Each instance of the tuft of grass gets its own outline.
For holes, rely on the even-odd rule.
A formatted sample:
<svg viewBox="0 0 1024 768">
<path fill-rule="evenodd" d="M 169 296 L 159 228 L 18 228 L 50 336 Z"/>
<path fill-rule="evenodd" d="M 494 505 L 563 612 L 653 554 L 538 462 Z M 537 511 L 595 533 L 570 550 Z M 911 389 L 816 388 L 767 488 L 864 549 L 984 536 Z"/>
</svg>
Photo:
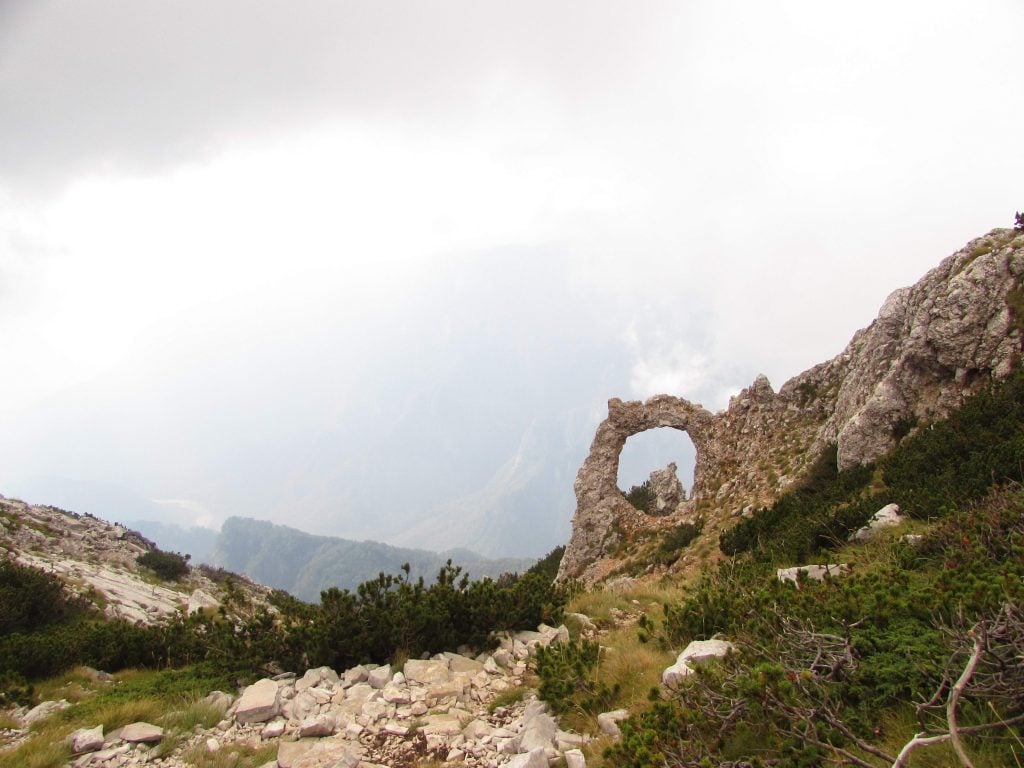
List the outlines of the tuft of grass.
<svg viewBox="0 0 1024 768">
<path fill-rule="evenodd" d="M 62 740 L 57 742 L 45 741 L 37 737 L 30 740 L 11 753 L 3 755 L 0 764 L 7 768 L 58 768 L 66 764 L 70 759 L 70 749 Z"/>
<path fill-rule="evenodd" d="M 964 745 L 975 768 L 1009 768 L 1014 765 L 1024 765 L 1024 744 L 1008 745 L 1003 740 L 990 738 L 983 740 L 967 737 Z M 881 730 L 883 737 L 878 744 L 884 750 L 896 755 L 920 729 L 913 707 L 908 705 L 886 715 L 883 719 Z M 960 764 L 952 746 L 947 742 L 917 748 L 911 754 L 910 764 L 915 768 L 946 768 Z M 1008 752 L 1016 756 L 1016 762 L 1007 762 L 1013 759 Z M 1011 735 L 1006 738 L 1013 741 L 1016 737 Z"/>
<path fill-rule="evenodd" d="M 196 701 L 215 688 L 230 687 L 229 682 L 206 667 L 200 665 L 180 670 L 127 670 L 116 675 L 114 684 L 96 683 L 85 669 L 78 669 L 39 684 L 39 690 L 49 693 L 71 691 L 80 688 L 87 694 L 71 707 L 31 727 L 32 737 L 16 749 L 3 755 L 0 764 L 4 768 L 57 768 L 69 762 L 70 754 L 65 742 L 68 735 L 76 729 L 103 724 L 105 733 L 135 721 L 146 721 L 162 725 L 166 729 L 165 742 L 158 750 L 157 756 L 167 756 L 180 745 L 180 735 L 198 724 L 208 728 L 220 720 L 220 711 Z M 268 761 L 262 760 L 253 764 L 253 768 Z M 61 692 L 63 698 L 72 698 Z"/>
<path fill-rule="evenodd" d="M 491 715 L 500 707 L 508 707 L 523 701 L 527 690 L 525 686 L 515 686 L 499 693 L 488 705 L 488 711 Z"/>
<path fill-rule="evenodd" d="M 108 685 L 95 680 L 91 671 L 86 667 L 79 666 L 57 676 L 35 684 L 35 691 L 39 701 L 66 699 L 72 703 L 78 703 L 91 696 Z"/>
<path fill-rule="evenodd" d="M 199 725 L 203 730 L 213 728 L 223 717 L 223 712 L 220 707 L 207 702 L 195 701 L 181 709 L 172 711 L 160 718 L 160 725 L 168 729 L 185 732 L 191 731 Z"/>
<path fill-rule="evenodd" d="M 0 730 L 12 730 L 20 728 L 20 723 L 11 716 L 9 714 L 0 712 Z"/>
<path fill-rule="evenodd" d="M 220 749 L 212 753 L 207 751 L 204 744 L 199 744 L 191 749 L 184 755 L 184 759 L 187 764 L 196 768 L 259 768 L 266 763 L 276 760 L 278 746 L 274 745 L 255 748 L 246 745 L 226 744 Z"/>
</svg>

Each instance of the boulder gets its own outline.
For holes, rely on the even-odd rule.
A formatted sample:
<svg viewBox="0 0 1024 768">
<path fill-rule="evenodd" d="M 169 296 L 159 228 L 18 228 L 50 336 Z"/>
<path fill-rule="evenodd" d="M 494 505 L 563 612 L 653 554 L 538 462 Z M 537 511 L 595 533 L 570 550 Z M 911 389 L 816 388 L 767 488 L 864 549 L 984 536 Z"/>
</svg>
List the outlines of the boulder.
<svg viewBox="0 0 1024 768">
<path fill-rule="evenodd" d="M 367 683 L 372 687 L 376 689 L 382 689 L 391 681 L 392 675 L 392 671 L 390 665 L 383 665 L 374 668 L 369 671 L 367 675 Z"/>
<path fill-rule="evenodd" d="M 295 696 L 291 701 L 284 705 L 283 710 L 286 715 L 293 721 L 302 721 L 318 710 L 318 703 L 315 697 L 307 691 L 303 691 Z"/>
<path fill-rule="evenodd" d="M 578 749 L 572 749 L 564 752 L 564 756 L 566 763 L 566 768 L 586 768 L 586 764 L 585 757 L 582 751 Z"/>
<path fill-rule="evenodd" d="M 201 700 L 200 703 L 211 706 L 224 715 L 234 702 L 234 697 L 227 693 L 220 691 L 213 691 Z"/>
<path fill-rule="evenodd" d="M 791 581 L 797 584 L 801 571 L 808 580 L 822 581 L 827 577 L 834 577 L 849 573 L 850 569 L 848 565 L 844 563 L 833 564 L 808 565 L 777 569 L 777 577 L 779 581 Z"/>
<path fill-rule="evenodd" d="M 451 678 L 450 660 L 446 658 L 442 660 L 410 660 L 406 662 L 403 669 L 406 679 L 411 682 L 427 686 L 449 682 Z"/>
<path fill-rule="evenodd" d="M 285 741 L 280 743 L 277 756 L 277 762 L 278 768 L 293 768 L 294 765 L 313 748 L 315 742 L 309 741 L 304 741 L 289 742 Z"/>
<path fill-rule="evenodd" d="M 279 691 L 277 683 L 272 680 L 264 678 L 246 688 L 239 700 L 236 709 L 235 718 L 238 723 L 248 723 L 265 722 L 275 717 L 280 711 Z"/>
<path fill-rule="evenodd" d="M 565 613 L 565 619 L 573 621 L 579 624 L 582 630 L 594 632 L 598 629 L 589 616 L 582 613 L 567 613 Z"/>
<path fill-rule="evenodd" d="M 323 737 L 333 735 L 337 727 L 336 719 L 329 715 L 321 715 L 313 717 L 308 717 L 301 722 L 298 729 L 298 734 L 300 738 L 313 737 Z"/>
<path fill-rule="evenodd" d="M 45 701 L 36 706 L 28 711 L 21 719 L 23 723 L 26 727 L 43 720 L 55 713 L 71 706 L 66 700 L 62 699 L 58 701 Z"/>
<path fill-rule="evenodd" d="M 345 671 L 342 682 L 346 689 L 358 683 L 362 683 L 366 681 L 368 676 L 369 670 L 364 665 L 359 665 Z"/>
<path fill-rule="evenodd" d="M 661 516 L 669 515 L 675 512 L 681 503 L 686 500 L 686 493 L 677 475 L 677 466 L 674 462 L 668 464 L 665 469 L 655 470 L 650 474 L 648 482 L 650 490 L 654 495 L 654 508 L 647 511 L 652 515 Z"/>
<path fill-rule="evenodd" d="M 285 721 L 282 719 L 276 719 L 267 723 L 261 731 L 261 737 L 264 739 L 269 739 L 278 738 L 285 733 L 286 725 Z"/>
<path fill-rule="evenodd" d="M 482 720 L 476 719 L 466 725 L 462 732 L 463 736 L 469 739 L 478 741 L 483 738 L 492 735 L 494 731 L 494 727 Z"/>
<path fill-rule="evenodd" d="M 387 703 L 398 705 L 406 705 L 411 703 L 411 695 L 408 687 L 392 683 L 388 683 L 382 690 L 382 697 Z"/>
<path fill-rule="evenodd" d="M 680 680 L 692 674 L 695 667 L 704 665 L 713 659 L 721 658 L 736 649 L 731 642 L 717 639 L 702 641 L 692 641 L 679 655 L 675 663 L 663 671 L 662 678 L 663 685 L 670 687 L 677 685 Z"/>
<path fill-rule="evenodd" d="M 619 728 L 618 723 L 629 716 L 628 710 L 620 709 L 599 714 L 597 718 L 598 726 L 602 732 L 611 736 L 617 740 L 621 737 L 621 732 Z"/>
<path fill-rule="evenodd" d="M 73 753 L 78 754 L 97 751 L 103 748 L 104 745 L 103 724 L 90 729 L 78 729 L 69 735 L 67 741 Z"/>
<path fill-rule="evenodd" d="M 130 744 L 134 744 L 138 743 L 145 744 L 159 743 L 163 737 L 163 728 L 146 722 L 136 722 L 123 727 L 116 732 L 120 739 Z"/>
<path fill-rule="evenodd" d="M 872 517 L 865 526 L 851 534 L 849 541 L 865 541 L 874 537 L 879 530 L 900 525 L 905 520 L 899 513 L 900 508 L 897 504 L 891 503 L 878 510 Z"/>
<path fill-rule="evenodd" d="M 547 707 L 544 703 L 534 700 L 526 705 L 522 721 L 522 728 L 519 735 L 518 752 L 528 752 L 540 748 L 545 749 L 553 747 L 558 728 L 556 721 L 547 711 Z"/>
<path fill-rule="evenodd" d="M 549 763 L 546 752 L 544 748 L 537 748 L 525 753 L 516 755 L 506 764 L 508 768 L 548 768 Z"/>
<path fill-rule="evenodd" d="M 449 653 L 444 653 L 443 655 L 448 661 L 450 670 L 453 675 L 462 673 L 463 674 L 474 675 L 481 671 L 484 667 L 484 663 L 459 654 Z"/>
</svg>

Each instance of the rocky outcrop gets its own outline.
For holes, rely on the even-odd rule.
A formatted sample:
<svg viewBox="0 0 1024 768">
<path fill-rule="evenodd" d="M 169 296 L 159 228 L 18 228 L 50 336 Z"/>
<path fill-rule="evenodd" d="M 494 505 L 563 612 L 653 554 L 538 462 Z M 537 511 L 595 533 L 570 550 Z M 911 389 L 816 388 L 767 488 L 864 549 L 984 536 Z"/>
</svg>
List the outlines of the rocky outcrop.
<svg viewBox="0 0 1024 768">
<path fill-rule="evenodd" d="M 578 473 L 575 485 L 577 504 L 572 533 L 558 576 L 595 581 L 612 569 L 601 561 L 612 554 L 624 530 L 647 525 L 626 501 L 616 484 L 619 454 L 628 436 L 660 426 L 687 431 L 696 449 L 692 498 L 669 517 L 682 519 L 699 511 L 708 521 L 704 535 L 714 535 L 728 516 L 771 502 L 831 444 L 836 444 L 838 465 L 843 468 L 872 461 L 892 448 L 909 425 L 944 417 L 987 380 L 1005 378 L 1019 362 L 1024 321 L 1024 233 L 996 229 L 941 262 L 913 286 L 895 291 L 884 303 L 875 322 L 855 334 L 844 352 L 786 382 L 776 393 L 763 375 L 731 400 L 727 410 L 714 414 L 682 398 L 661 394 L 641 403 L 610 399 L 608 418 L 599 425 L 589 455 Z"/>
<path fill-rule="evenodd" d="M 588 456 L 578 474 L 574 486 L 577 502 L 577 512 L 573 522 L 573 533 L 560 566 L 559 577 L 580 576 L 589 564 L 609 552 L 619 540 L 613 525 L 617 520 L 638 514 L 625 498 L 617 485 L 619 458 L 626 441 L 631 436 L 654 428 L 667 427 L 688 432 L 696 450 L 696 466 L 694 476 L 694 496 L 703 492 L 699 485 L 707 474 L 707 460 L 714 416 L 700 405 L 670 395 L 659 395 L 645 402 L 609 400 L 609 417 L 599 425 Z"/>
<path fill-rule="evenodd" d="M 648 481 L 649 487 L 654 497 L 654 507 L 649 513 L 657 515 L 667 515 L 675 513 L 678 509 L 680 504 L 686 500 L 685 490 L 677 475 L 677 466 L 674 462 L 669 464 L 666 468 L 652 471 Z"/>
</svg>

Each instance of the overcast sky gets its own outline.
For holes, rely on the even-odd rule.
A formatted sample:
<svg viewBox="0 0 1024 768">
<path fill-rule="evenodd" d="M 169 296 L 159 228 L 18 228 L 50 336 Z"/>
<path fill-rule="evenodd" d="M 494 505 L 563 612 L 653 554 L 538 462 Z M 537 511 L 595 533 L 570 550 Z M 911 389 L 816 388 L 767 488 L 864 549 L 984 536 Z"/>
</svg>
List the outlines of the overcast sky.
<svg viewBox="0 0 1024 768">
<path fill-rule="evenodd" d="M 762 371 L 775 385 L 839 352 L 894 288 L 909 284 L 969 239 L 1010 223 L 1024 203 L 1023 5 L 1019 0 L 829 3 L 819 2 L 342 2 L 0 0 L 0 425 L 0 493 L 82 508 L 91 504 L 67 489 L 107 486 L 173 506 L 185 522 L 247 513 L 326 532 L 396 538 L 398 508 L 427 510 L 478 490 L 536 442 L 550 449 L 565 490 L 547 500 L 558 537 L 569 530 L 572 476 L 610 397 L 639 398 L 666 391 L 718 408 Z M 339 490 L 367 484 L 405 491 L 387 506 Z"/>
</svg>

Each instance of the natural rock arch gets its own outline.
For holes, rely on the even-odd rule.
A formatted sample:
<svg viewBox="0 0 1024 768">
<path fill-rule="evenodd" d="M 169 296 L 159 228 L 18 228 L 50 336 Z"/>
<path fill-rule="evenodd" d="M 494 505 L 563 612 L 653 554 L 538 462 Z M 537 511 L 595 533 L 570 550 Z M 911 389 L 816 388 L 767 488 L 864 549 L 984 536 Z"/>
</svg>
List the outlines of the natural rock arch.
<svg viewBox="0 0 1024 768">
<path fill-rule="evenodd" d="M 699 498 L 704 494 L 714 415 L 699 405 L 671 395 L 657 395 L 645 401 L 624 401 L 614 398 L 608 401 L 608 417 L 599 425 L 588 456 L 578 473 L 574 485 L 577 503 L 572 536 L 560 567 L 559 578 L 579 576 L 587 565 L 605 554 L 616 542 L 611 524 L 620 516 L 635 512 L 618 487 L 618 469 L 620 455 L 629 437 L 652 429 L 667 427 L 686 432 L 693 443 L 696 454 L 692 498 Z"/>
</svg>

